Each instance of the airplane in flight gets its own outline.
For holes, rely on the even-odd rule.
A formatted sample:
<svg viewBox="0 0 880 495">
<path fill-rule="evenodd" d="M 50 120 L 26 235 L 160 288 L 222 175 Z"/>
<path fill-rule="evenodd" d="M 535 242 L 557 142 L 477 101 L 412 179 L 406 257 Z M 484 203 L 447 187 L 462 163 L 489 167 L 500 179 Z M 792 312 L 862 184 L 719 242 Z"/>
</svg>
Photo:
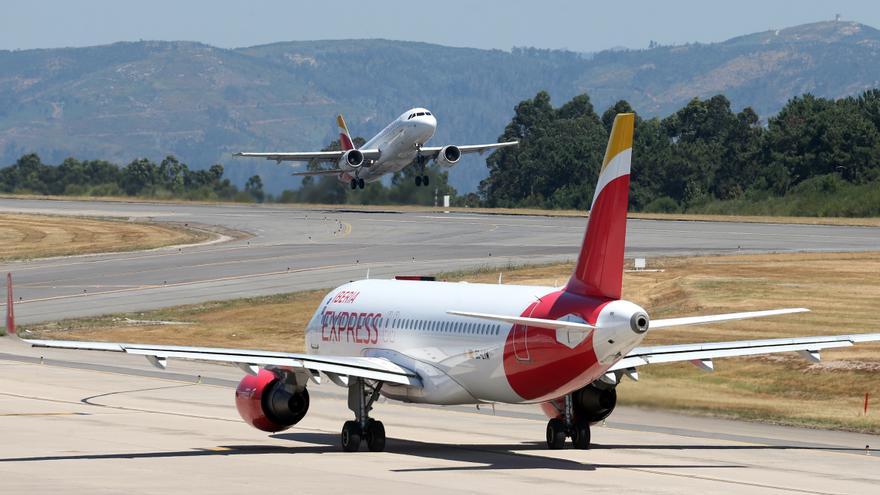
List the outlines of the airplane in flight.
<svg viewBox="0 0 880 495">
<path fill-rule="evenodd" d="M 474 145 L 450 145 L 431 147 L 423 145 L 436 133 L 437 121 L 434 115 L 425 108 L 412 108 L 401 115 L 359 148 L 355 148 L 343 116 L 337 115 L 341 151 L 291 152 L 240 152 L 233 155 L 239 157 L 264 158 L 280 163 L 284 161 L 304 162 L 315 160 L 334 164 L 335 168 L 326 170 L 298 172 L 292 175 L 297 176 L 335 175 L 340 182 L 349 184 L 351 189 L 364 188 L 366 183 L 380 180 L 382 176 L 398 172 L 411 165 L 418 167 L 420 174 L 415 177 L 415 186 L 429 186 L 429 177 L 424 173 L 427 162 L 434 161 L 441 166 L 450 167 L 459 162 L 462 155 L 476 152 L 481 154 L 487 150 L 517 145 L 519 141 Z"/>
<path fill-rule="evenodd" d="M 538 404 L 547 415 L 546 440 L 549 449 L 561 449 L 570 437 L 574 448 L 589 449 L 592 425 L 611 415 L 617 401 L 616 387 L 624 377 L 637 380 L 639 366 L 686 361 L 710 371 L 716 358 L 797 351 L 808 360 L 818 360 L 822 349 L 846 347 L 863 342 L 880 341 L 880 333 L 647 346 L 639 345 L 648 333 L 685 325 L 703 324 L 804 312 L 804 307 L 651 320 L 645 308 L 621 298 L 634 114 L 616 115 L 575 268 L 564 287 L 441 282 L 425 277 L 398 277 L 392 280 L 366 279 L 345 284 L 327 293 L 305 329 L 305 353 L 161 345 L 40 340 L 24 340 L 36 347 L 113 351 L 145 356 L 155 366 L 164 370 L 170 357 L 237 364 L 245 374 L 235 392 L 235 404 L 243 420 L 266 433 L 284 430 L 300 422 L 309 411 L 309 386 L 326 379 L 348 390 L 348 406 L 355 418 L 343 424 L 340 443 L 344 451 L 357 451 L 364 442 L 370 451 L 383 451 L 386 438 L 384 424 L 370 415 L 379 396 L 406 402 L 447 405 L 497 403 Z M 12 305 L 11 275 L 7 290 L 9 311 Z M 10 334 L 14 333 L 14 321 L 9 313 Z"/>
</svg>

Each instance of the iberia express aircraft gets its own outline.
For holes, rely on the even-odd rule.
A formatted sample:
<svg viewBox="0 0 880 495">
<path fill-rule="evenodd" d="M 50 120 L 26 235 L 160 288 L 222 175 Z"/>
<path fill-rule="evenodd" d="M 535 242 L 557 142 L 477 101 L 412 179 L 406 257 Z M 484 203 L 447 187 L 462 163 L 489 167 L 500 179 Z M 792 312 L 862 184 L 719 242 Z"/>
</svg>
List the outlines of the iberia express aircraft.
<svg viewBox="0 0 880 495">
<path fill-rule="evenodd" d="M 369 415 L 379 395 L 400 401 L 431 404 L 538 403 L 550 418 L 545 432 L 548 448 L 561 449 L 569 437 L 577 449 L 590 447 L 590 425 L 605 419 L 616 406 L 616 386 L 624 375 L 637 380 L 637 368 L 649 364 L 688 361 L 711 370 L 713 358 L 797 351 L 809 359 L 818 359 L 820 350 L 880 340 L 880 333 L 639 347 L 647 333 L 671 327 L 786 314 L 808 311 L 801 308 L 652 320 L 644 308 L 620 298 L 634 120 L 633 114 L 619 114 L 615 120 L 593 199 L 587 227 L 574 272 L 563 288 L 552 287 L 438 282 L 426 280 L 360 280 L 340 286 L 328 293 L 306 326 L 306 353 L 115 343 L 27 340 L 32 346 L 126 352 L 146 356 L 156 367 L 165 368 L 168 357 L 235 363 L 246 373 L 235 392 L 236 407 L 244 420 L 260 430 L 271 432 L 287 429 L 304 418 L 309 408 L 308 383 L 319 383 L 323 377 L 348 390 L 348 405 L 355 417 L 343 425 L 340 442 L 345 451 L 357 451 L 363 441 L 372 452 L 385 449 L 384 425 Z M 8 323 L 14 330 L 11 314 Z"/>
<path fill-rule="evenodd" d="M 437 125 L 436 117 L 425 108 L 413 108 L 403 113 L 372 138 L 359 148 L 355 147 L 342 115 L 337 116 L 341 151 L 295 152 L 240 152 L 233 155 L 238 157 L 264 158 L 278 162 L 286 161 L 303 162 L 313 160 L 334 164 L 334 168 L 324 170 L 297 172 L 294 176 L 334 175 L 341 182 L 350 184 L 351 189 L 364 189 L 365 183 L 379 181 L 383 175 L 398 172 L 411 165 L 418 167 L 419 174 L 415 178 L 415 186 L 429 186 L 429 179 L 425 172 L 425 165 L 432 160 L 440 166 L 450 167 L 458 163 L 463 154 L 484 152 L 491 149 L 517 145 L 519 141 L 473 145 L 450 145 L 431 147 L 423 145 L 434 135 Z"/>
</svg>

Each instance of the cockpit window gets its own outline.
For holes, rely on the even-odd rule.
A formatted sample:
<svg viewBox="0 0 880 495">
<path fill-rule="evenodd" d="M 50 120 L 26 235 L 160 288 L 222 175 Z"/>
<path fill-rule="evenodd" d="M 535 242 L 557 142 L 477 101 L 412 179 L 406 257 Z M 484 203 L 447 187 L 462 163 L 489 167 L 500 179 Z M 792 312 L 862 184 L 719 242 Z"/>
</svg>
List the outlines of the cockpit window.
<svg viewBox="0 0 880 495">
<path fill-rule="evenodd" d="M 433 115 L 429 112 L 425 112 L 425 115 L 429 116 Z"/>
<path fill-rule="evenodd" d="M 412 119 L 416 114 L 410 114 L 408 118 L 406 119 L 408 120 Z"/>
<path fill-rule="evenodd" d="M 417 116 L 422 116 L 426 114 L 424 112 L 420 112 L 415 115 Z"/>
</svg>

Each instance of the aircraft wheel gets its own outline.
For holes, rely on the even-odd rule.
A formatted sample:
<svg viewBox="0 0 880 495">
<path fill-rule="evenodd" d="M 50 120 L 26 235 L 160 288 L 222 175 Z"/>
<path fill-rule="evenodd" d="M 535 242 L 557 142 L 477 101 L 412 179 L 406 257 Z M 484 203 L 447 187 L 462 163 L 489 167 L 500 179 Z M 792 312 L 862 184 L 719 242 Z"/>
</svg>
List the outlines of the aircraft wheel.
<svg viewBox="0 0 880 495">
<path fill-rule="evenodd" d="M 358 183 L 357 179 L 351 179 L 350 185 L 352 190 L 353 190 L 357 189 L 358 185 Z"/>
<path fill-rule="evenodd" d="M 554 450 L 564 448 L 566 437 L 566 431 L 564 422 L 558 418 L 549 420 L 546 431 L 546 437 L 548 448 Z"/>
<path fill-rule="evenodd" d="M 362 436 L 361 426 L 355 421 L 346 421 L 343 426 L 341 434 L 341 441 L 342 449 L 346 452 L 356 452 L 360 447 Z"/>
<path fill-rule="evenodd" d="M 381 421 L 374 420 L 370 420 L 367 426 L 364 437 L 370 451 L 377 452 L 382 452 L 385 448 L 386 438 L 384 426 Z"/>
<path fill-rule="evenodd" d="M 415 179 L 415 183 L 417 187 L 420 187 L 422 184 L 422 176 L 416 176 Z"/>
<path fill-rule="evenodd" d="M 428 186 L 429 184 L 429 176 L 426 175 L 422 177 L 422 182 L 424 186 Z"/>
<path fill-rule="evenodd" d="M 590 448 L 591 437 L 590 424 L 584 421 L 578 421 L 573 425 L 572 438 L 572 442 L 575 448 L 585 450 Z"/>
<path fill-rule="evenodd" d="M 360 178 L 358 180 L 358 186 L 360 189 L 364 189 L 365 187 L 365 183 L 364 179 Z"/>
</svg>

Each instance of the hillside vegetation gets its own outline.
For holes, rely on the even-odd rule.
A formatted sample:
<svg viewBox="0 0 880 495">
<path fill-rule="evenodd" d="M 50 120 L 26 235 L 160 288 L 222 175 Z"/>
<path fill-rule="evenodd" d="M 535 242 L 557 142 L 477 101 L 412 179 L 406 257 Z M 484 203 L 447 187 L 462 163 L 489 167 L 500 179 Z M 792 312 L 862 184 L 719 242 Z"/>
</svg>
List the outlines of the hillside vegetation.
<svg viewBox="0 0 880 495">
<path fill-rule="evenodd" d="M 703 99 L 724 93 L 736 111 L 750 105 L 760 116 L 772 116 L 793 96 L 808 93 L 832 99 L 858 94 L 879 84 L 880 31 L 852 22 L 822 22 L 739 37 L 721 43 L 662 46 L 649 49 L 606 51 L 591 55 L 563 51 L 520 48 L 509 51 L 455 48 L 419 43 L 376 40 L 289 42 L 237 49 L 223 49 L 197 43 L 148 41 L 82 48 L 0 51 L 0 164 L 9 165 L 25 154 L 36 153 L 49 163 L 60 163 L 70 156 L 124 163 L 143 157 L 156 162 L 171 154 L 200 171 L 220 162 L 232 183 L 241 188 L 251 176 L 260 175 L 269 194 L 297 188 L 300 179 L 289 176 L 289 168 L 262 161 L 233 160 L 234 151 L 317 149 L 335 138 L 334 114 L 344 113 L 354 134 L 369 137 L 407 108 L 418 105 L 430 107 L 441 123 L 432 143 L 473 143 L 493 141 L 512 116 L 515 104 L 544 90 L 562 102 L 586 92 L 603 109 L 624 98 L 646 118 L 670 115 L 696 97 Z M 479 158 L 469 158 L 450 170 L 449 183 L 460 192 L 473 192 L 488 173 Z"/>
<path fill-rule="evenodd" d="M 880 90 L 870 90 L 857 96 L 833 100 L 807 95 L 791 99 L 765 128 L 751 107 L 734 113 L 726 96 L 718 95 L 705 100 L 695 99 L 667 118 L 636 119 L 633 152 L 631 210 L 670 213 L 679 212 L 817 216 L 880 216 Z M 519 104 L 501 139 L 520 139 L 520 146 L 498 150 L 487 159 L 491 175 L 480 184 L 481 201 L 489 207 L 534 207 L 588 210 L 611 125 L 617 113 L 634 111 L 628 102 L 620 101 L 598 116 L 588 96 L 583 94 L 555 109 L 548 94 L 543 92 Z"/>
<path fill-rule="evenodd" d="M 636 114 L 630 210 L 653 213 L 693 213 L 788 216 L 865 217 L 880 215 L 880 90 L 870 90 L 858 96 L 833 100 L 807 95 L 791 99 L 765 128 L 751 107 L 734 113 L 728 99 L 720 94 L 705 100 L 695 99 L 669 117 L 645 119 Z M 412 166 L 393 176 L 388 186 L 376 181 L 363 190 L 350 191 L 333 176 L 306 177 L 298 190 L 286 190 L 277 196 L 265 193 L 261 176 L 250 176 L 242 192 L 223 177 L 224 166 L 216 164 L 208 170 L 194 171 L 170 155 L 158 164 L 141 158 L 121 168 L 104 161 L 80 161 L 70 158 L 57 167 L 44 165 L 35 154 L 24 155 L 14 165 L 0 170 L 0 192 L 81 195 L 120 195 L 186 199 L 333 204 L 396 204 L 431 205 L 443 195 L 452 195 L 455 206 L 588 210 L 614 115 L 635 110 L 621 99 L 599 117 L 586 93 L 555 109 L 546 91 L 520 102 L 500 139 L 519 141 L 521 145 L 493 152 L 488 158 L 489 177 L 481 182 L 478 194 L 457 195 L 444 170 L 429 166 L 432 188 L 415 187 Z M 323 164 L 312 162 L 306 168 L 319 171 Z M 338 140 L 323 149 L 340 149 Z"/>
</svg>

